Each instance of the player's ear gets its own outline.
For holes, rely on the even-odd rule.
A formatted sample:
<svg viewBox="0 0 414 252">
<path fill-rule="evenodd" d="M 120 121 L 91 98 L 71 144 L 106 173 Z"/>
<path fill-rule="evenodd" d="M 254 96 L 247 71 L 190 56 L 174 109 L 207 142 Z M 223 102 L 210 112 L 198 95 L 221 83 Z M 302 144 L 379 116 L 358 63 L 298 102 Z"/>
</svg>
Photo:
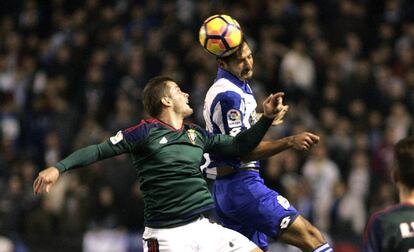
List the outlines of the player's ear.
<svg viewBox="0 0 414 252">
<path fill-rule="evenodd" d="M 217 58 L 217 62 L 218 66 L 224 69 L 227 69 L 227 63 L 223 60 L 219 58 Z"/>
<path fill-rule="evenodd" d="M 166 106 L 171 106 L 172 103 L 171 98 L 165 96 L 161 98 L 161 103 Z"/>
</svg>

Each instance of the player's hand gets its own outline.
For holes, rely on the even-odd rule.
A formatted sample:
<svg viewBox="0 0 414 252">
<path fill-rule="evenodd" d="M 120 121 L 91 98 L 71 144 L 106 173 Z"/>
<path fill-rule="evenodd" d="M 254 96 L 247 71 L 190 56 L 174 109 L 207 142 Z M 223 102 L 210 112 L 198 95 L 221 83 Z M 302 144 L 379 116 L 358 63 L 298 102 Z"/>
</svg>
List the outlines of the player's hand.
<svg viewBox="0 0 414 252">
<path fill-rule="evenodd" d="M 272 124 L 274 126 L 284 123 L 283 122 L 284 117 L 288 110 L 289 106 L 287 105 L 283 105 L 283 101 L 282 98 L 279 98 L 280 100 L 279 104 L 281 104 L 280 109 L 273 121 Z"/>
<path fill-rule="evenodd" d="M 59 170 L 55 167 L 50 167 L 40 172 L 38 176 L 35 180 L 33 185 L 33 189 L 35 194 L 49 193 L 50 189 L 55 183 L 58 180 L 59 176 Z"/>
<path fill-rule="evenodd" d="M 304 132 L 299 134 L 291 136 L 291 144 L 294 149 L 299 150 L 308 150 L 314 145 L 318 143 L 320 139 L 320 137 L 314 134 L 308 132 Z"/>
<path fill-rule="evenodd" d="M 263 105 L 263 111 L 265 112 L 262 114 L 268 118 L 273 119 L 277 117 L 280 112 L 284 109 L 283 100 L 284 93 L 283 92 L 279 92 L 275 94 L 272 94 L 264 100 Z"/>
</svg>

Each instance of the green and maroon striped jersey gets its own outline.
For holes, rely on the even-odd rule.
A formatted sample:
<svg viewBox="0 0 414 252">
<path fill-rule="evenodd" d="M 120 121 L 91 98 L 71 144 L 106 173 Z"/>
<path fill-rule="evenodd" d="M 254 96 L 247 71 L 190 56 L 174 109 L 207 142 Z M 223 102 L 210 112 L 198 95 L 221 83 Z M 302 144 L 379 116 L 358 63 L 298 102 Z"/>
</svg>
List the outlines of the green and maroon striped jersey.
<svg viewBox="0 0 414 252">
<path fill-rule="evenodd" d="M 399 205 L 392 206 L 386 209 L 373 214 L 368 223 L 365 230 L 364 240 L 365 252 L 414 252 L 414 205 L 406 204 L 397 204 Z"/>
<path fill-rule="evenodd" d="M 87 165 L 96 161 L 124 153 L 130 153 L 144 197 L 145 207 L 144 211 L 145 225 L 154 228 L 169 227 L 179 225 L 186 222 L 197 215 L 213 208 L 213 200 L 200 170 L 200 164 L 204 152 L 217 153 L 232 158 L 246 154 L 258 144 L 271 124 L 272 120 L 264 118 L 248 131 L 246 131 L 234 138 L 227 135 L 214 135 L 195 125 L 189 124 L 184 124 L 181 129 L 175 129 L 156 119 L 144 120 L 136 126 L 120 131 L 108 140 L 98 145 L 92 145 L 76 151 L 55 166 L 62 172 L 69 169 Z"/>
</svg>

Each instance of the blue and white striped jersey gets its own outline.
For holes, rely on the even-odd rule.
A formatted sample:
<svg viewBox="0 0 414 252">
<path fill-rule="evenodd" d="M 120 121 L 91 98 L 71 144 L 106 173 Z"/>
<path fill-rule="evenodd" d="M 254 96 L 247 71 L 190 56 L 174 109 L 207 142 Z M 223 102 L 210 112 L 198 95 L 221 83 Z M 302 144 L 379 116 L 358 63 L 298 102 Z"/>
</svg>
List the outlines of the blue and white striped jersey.
<svg viewBox="0 0 414 252">
<path fill-rule="evenodd" d="M 205 98 L 203 114 L 206 124 L 206 131 L 217 134 L 228 134 L 234 136 L 243 131 L 251 127 L 257 121 L 256 114 L 257 103 L 248 82 L 240 80 L 229 72 L 219 67 L 215 82 L 208 91 Z M 209 178 L 215 178 L 216 172 L 216 167 L 232 167 L 236 169 L 243 167 L 259 167 L 259 161 L 255 161 L 247 163 L 242 163 L 238 160 L 223 159 L 219 156 L 205 154 L 206 163 L 201 167 Z"/>
</svg>

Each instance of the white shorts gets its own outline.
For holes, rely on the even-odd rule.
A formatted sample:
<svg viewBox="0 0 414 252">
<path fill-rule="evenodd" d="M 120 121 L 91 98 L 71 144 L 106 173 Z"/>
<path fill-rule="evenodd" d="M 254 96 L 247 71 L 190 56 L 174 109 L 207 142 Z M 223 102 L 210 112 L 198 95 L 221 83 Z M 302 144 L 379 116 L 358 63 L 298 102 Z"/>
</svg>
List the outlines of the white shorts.
<svg viewBox="0 0 414 252">
<path fill-rule="evenodd" d="M 211 222 L 206 218 L 202 217 L 197 220 L 182 226 L 171 228 L 150 228 L 146 227 L 143 234 L 144 246 L 144 252 L 155 252 L 159 251 L 164 252 L 188 252 L 192 251 L 205 252 L 212 252 L 216 251 L 223 252 L 231 252 L 235 251 L 240 252 L 247 252 L 257 248 L 257 246 L 240 233 Z"/>
</svg>

